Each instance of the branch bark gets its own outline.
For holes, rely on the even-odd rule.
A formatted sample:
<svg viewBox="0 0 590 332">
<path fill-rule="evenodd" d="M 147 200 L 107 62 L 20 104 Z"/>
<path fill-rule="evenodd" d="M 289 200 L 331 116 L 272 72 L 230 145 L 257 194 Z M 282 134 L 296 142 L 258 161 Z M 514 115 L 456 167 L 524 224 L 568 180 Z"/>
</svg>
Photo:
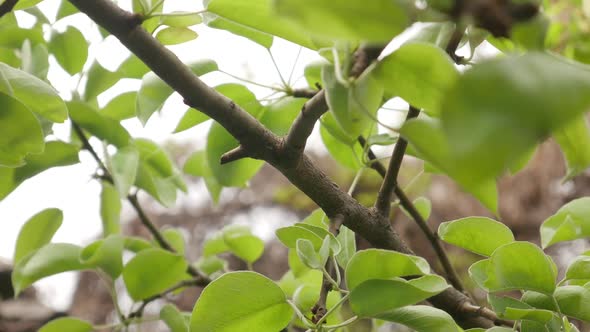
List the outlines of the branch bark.
<svg viewBox="0 0 590 332">
<path fill-rule="evenodd" d="M 13 10 L 14 6 L 18 3 L 19 0 L 7 0 L 0 4 L 0 18 L 2 17 Z"/>
<path fill-rule="evenodd" d="M 126 12 L 109 0 L 69 0 L 72 4 L 116 37 L 157 75 L 182 96 L 189 105 L 201 111 L 215 120 L 237 139 L 242 147 L 248 151 L 251 157 L 265 160 L 286 176 L 288 180 L 320 206 L 329 218 L 333 218 L 340 214 L 344 219 L 344 225 L 366 239 L 375 247 L 413 254 L 381 214 L 374 209 L 364 207 L 333 183 L 304 153 L 294 161 L 289 155 L 291 151 L 283 148 L 283 139 L 276 136 L 255 119 L 230 100 L 209 87 L 196 76 L 171 52 L 158 42 L 140 26 L 141 19 L 137 15 Z M 491 327 L 493 322 L 462 310 L 462 304 L 471 302 L 464 294 L 453 288 L 449 289 L 431 299 L 433 304 L 449 313 L 462 325 L 466 327 L 476 326 Z"/>
</svg>

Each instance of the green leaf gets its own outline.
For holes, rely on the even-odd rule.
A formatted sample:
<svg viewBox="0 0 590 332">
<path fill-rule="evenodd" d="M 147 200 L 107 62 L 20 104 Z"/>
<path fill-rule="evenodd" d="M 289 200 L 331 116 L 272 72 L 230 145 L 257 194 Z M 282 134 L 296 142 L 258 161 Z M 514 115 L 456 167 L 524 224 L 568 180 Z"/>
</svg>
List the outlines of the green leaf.
<svg viewBox="0 0 590 332">
<path fill-rule="evenodd" d="M 252 263 L 259 259 L 264 250 L 264 242 L 258 237 L 252 234 L 248 226 L 247 227 L 236 225 L 231 225 L 224 228 L 222 232 L 224 241 L 230 251 L 235 255 L 248 263 Z"/>
<path fill-rule="evenodd" d="M 390 321 L 402 324 L 409 327 L 417 332 L 457 332 L 461 331 L 450 315 L 444 311 L 430 306 L 420 305 L 410 306 L 397 309 L 378 315 L 379 319 Z"/>
<path fill-rule="evenodd" d="M 143 238 L 131 236 L 127 236 L 126 238 L 125 236 L 125 241 L 124 245 L 125 249 L 135 253 L 139 252 L 143 250 L 154 248 L 154 245 L 148 241 Z"/>
<path fill-rule="evenodd" d="M 475 197 L 486 207 L 495 214 L 497 214 L 498 206 L 498 197 L 495 179 L 491 178 L 476 182 L 464 178 L 464 174 L 471 172 L 469 161 L 465 160 L 470 156 L 456 157 L 451 154 L 451 148 L 448 141 L 443 132 L 440 121 L 432 118 L 420 118 L 405 122 L 401 130 L 402 136 L 408 140 L 411 146 L 420 158 L 426 161 L 458 182 L 464 189 Z"/>
<path fill-rule="evenodd" d="M 276 15 L 273 9 L 271 0 L 211 0 L 206 6 L 206 10 L 219 16 L 230 22 L 256 30 L 285 39 L 311 49 L 317 49 L 316 44 L 309 35 L 296 24 L 285 18 Z M 232 28 L 231 32 L 238 33 Z M 265 46 L 268 42 L 266 40 L 264 47 L 270 48 Z"/>
<path fill-rule="evenodd" d="M 299 257 L 298 254 L 297 250 L 289 249 L 288 252 L 288 263 L 290 270 L 295 278 L 298 278 L 310 271 L 310 268 L 304 264 L 303 263 Z"/>
<path fill-rule="evenodd" d="M 30 155 L 24 159 L 26 164 L 18 168 L 0 167 L 0 201 L 4 198 L 24 181 L 43 171 L 52 167 L 71 165 L 79 162 L 78 157 L 79 147 L 59 141 L 46 142 L 44 153 L 38 154 Z"/>
<path fill-rule="evenodd" d="M 297 225 L 295 226 L 289 226 L 280 228 L 275 231 L 277 238 L 287 247 L 291 249 L 296 249 L 296 244 L 299 239 L 305 239 L 311 242 L 315 250 L 318 250 L 321 246 L 323 242 L 323 238 L 309 229 Z"/>
<path fill-rule="evenodd" d="M 231 272 L 224 275 L 210 283 L 202 292 L 194 308 L 190 325 L 190 331 L 216 331 L 220 332 L 245 331 L 275 332 L 287 326 L 292 317 L 293 313 L 282 290 L 271 280 L 255 272 Z"/>
<path fill-rule="evenodd" d="M 167 326 L 171 332 L 189 332 L 188 325 L 184 318 L 182 314 L 175 305 L 169 303 L 164 305 L 160 311 L 160 318 Z"/>
<path fill-rule="evenodd" d="M 235 148 L 239 145 L 237 140 L 225 130 L 222 126 L 214 122 L 209 131 L 207 142 L 206 152 L 208 164 L 217 181 L 224 186 L 242 187 L 256 174 L 263 164 L 262 160 L 257 160 L 246 158 L 222 165 L 220 163 L 220 159 L 223 154 Z M 259 115 L 262 109 L 254 94 L 244 86 L 237 84 L 226 84 L 215 87 L 219 92 L 231 99 L 242 108 L 255 117 Z"/>
<path fill-rule="evenodd" d="M 202 22 L 202 17 L 198 14 L 187 12 L 183 12 L 175 11 L 166 14 L 166 15 L 160 17 L 160 23 L 172 27 L 185 27 L 192 26 L 198 24 Z"/>
<path fill-rule="evenodd" d="M 339 163 L 344 166 L 353 170 L 357 170 L 362 167 L 360 159 L 363 154 L 363 148 L 344 132 L 336 121 L 332 113 L 326 113 L 322 118 L 320 129 L 320 135 L 325 146 L 332 157 Z"/>
<path fill-rule="evenodd" d="M 379 249 L 360 250 L 352 257 L 347 266 L 346 271 L 346 280 L 348 289 L 352 290 L 365 281 L 373 279 L 390 279 L 398 277 L 424 275 L 430 273 L 430 268 L 426 260 L 421 257 L 403 254 L 398 252 Z"/>
<path fill-rule="evenodd" d="M 570 263 L 566 271 L 565 275 L 567 280 L 573 280 L 577 279 L 590 281 L 590 255 L 586 254 L 577 257 L 574 261 Z"/>
<path fill-rule="evenodd" d="M 206 256 L 208 257 L 203 256 L 196 261 L 194 265 L 197 269 L 205 274 L 205 275 L 210 276 L 217 272 L 221 273 L 227 270 L 228 266 L 228 262 L 216 256 Z"/>
<path fill-rule="evenodd" d="M 398 96 L 417 108 L 423 108 L 431 115 L 435 116 L 440 114 L 440 104 L 447 92 L 455 83 L 460 76 L 452 61 L 442 48 L 426 43 L 409 43 L 402 46 L 379 62 L 376 69 L 375 75 L 383 84 L 387 95 Z"/>
<path fill-rule="evenodd" d="M 18 100 L 23 104 L 31 111 L 53 122 L 63 123 L 67 118 L 68 112 L 65 104 L 53 87 L 36 77 L 23 71 L 13 68 L 0 62 L 0 91 Z"/>
<path fill-rule="evenodd" d="M 553 133 L 553 136 L 560 146 L 567 163 L 567 173 L 564 180 L 569 180 L 581 173 L 590 166 L 590 130 L 585 116 L 583 115 L 561 129 Z"/>
<path fill-rule="evenodd" d="M 261 123 L 278 136 L 282 136 L 287 134 L 291 126 L 296 118 L 300 113 L 304 105 L 307 100 L 303 98 L 285 97 L 265 107 L 264 113 L 260 119 Z"/>
<path fill-rule="evenodd" d="M 209 27 L 228 31 L 236 35 L 244 37 L 268 49 L 272 46 L 273 40 L 273 36 L 269 34 L 246 26 L 223 18 L 209 12 L 203 14 L 205 24 Z"/>
<path fill-rule="evenodd" d="M 207 257 L 219 254 L 230 250 L 229 249 L 223 238 L 223 232 L 216 232 L 206 238 L 203 245 L 203 256 Z"/>
<path fill-rule="evenodd" d="M 514 236 L 509 228 L 505 225 L 492 219 L 484 217 L 469 217 L 441 223 L 438 230 L 438 234 L 442 240 L 446 242 L 484 256 L 491 256 L 495 249 L 501 246 L 515 241 Z"/>
<path fill-rule="evenodd" d="M 341 246 L 340 252 L 336 255 L 336 259 L 338 263 L 338 265 L 345 270 L 349 262 L 356 252 L 356 244 L 355 233 L 347 227 L 342 225 L 340 228 L 339 235 L 338 233 L 337 238 Z"/>
<path fill-rule="evenodd" d="M 35 116 L 28 110 L 26 106 L 17 100 L 1 92 L 0 93 L 0 123 L 0 131 L 2 134 L 0 137 L 0 166 L 11 167 L 16 167 L 24 165 L 24 159 L 28 154 L 42 153 L 44 149 L 44 137 L 42 129 L 39 122 Z"/>
<path fill-rule="evenodd" d="M 68 26 L 63 33 L 54 33 L 48 45 L 49 46 L 49 50 L 55 57 L 57 61 L 63 69 L 71 75 L 74 75 L 81 72 L 88 57 L 88 44 L 84 36 L 79 30 L 72 26 Z"/>
<path fill-rule="evenodd" d="M 489 259 L 479 261 L 472 265 L 469 270 L 470 277 L 481 287 L 490 292 L 504 291 L 509 290 L 531 290 L 547 294 L 551 294 L 555 290 L 556 269 L 550 257 L 544 254 L 542 250 L 533 244 L 528 242 L 513 242 L 497 248 Z"/>
<path fill-rule="evenodd" d="M 207 115 L 193 108 L 188 108 L 187 110 L 179 122 L 174 130 L 174 133 L 178 133 L 191 128 L 210 119 Z"/>
<path fill-rule="evenodd" d="M 63 214 L 61 210 L 54 208 L 48 208 L 32 216 L 22 227 L 17 238 L 13 260 L 14 264 L 18 264 L 21 259 L 31 253 L 49 243 L 55 233 L 61 225 L 63 220 Z"/>
<path fill-rule="evenodd" d="M 91 101 L 103 92 L 113 86 L 121 77 L 119 72 L 112 72 L 102 67 L 96 60 L 88 70 L 87 75 L 87 80 L 84 92 L 84 101 Z"/>
<path fill-rule="evenodd" d="M 57 274 L 62 272 L 80 270 L 86 268 L 79 259 L 81 248 L 75 245 L 62 243 L 51 243 L 42 247 L 38 250 L 22 258 L 14 268 L 12 275 L 12 282 L 16 296 L 23 290 L 35 282 L 45 277 Z"/>
<path fill-rule="evenodd" d="M 201 176 L 205 182 L 207 188 L 214 202 L 218 202 L 220 194 L 222 187 L 217 180 L 213 175 L 211 170 L 209 167 L 205 151 L 197 151 L 190 156 L 186 162 L 184 166 L 183 171 L 187 174 L 195 176 Z"/>
<path fill-rule="evenodd" d="M 122 76 L 127 78 L 142 79 L 142 77 L 150 71 L 149 67 L 142 62 L 138 57 L 133 54 L 131 54 L 128 58 L 121 63 L 117 70 Z"/>
<path fill-rule="evenodd" d="M 320 256 L 315 250 L 312 242 L 306 239 L 297 239 L 296 244 L 296 251 L 297 255 L 303 264 L 308 267 L 312 269 L 321 269 L 324 267 L 325 263 Z"/>
<path fill-rule="evenodd" d="M 381 105 L 383 94 L 383 86 L 369 73 L 365 73 L 359 78 L 348 86 L 339 81 L 336 76 L 334 66 L 328 65 L 322 68 L 322 79 L 326 93 L 326 101 L 331 111 L 343 130 L 352 137 L 356 137 L 364 133 L 376 117 L 377 110 Z"/>
<path fill-rule="evenodd" d="M 44 44 L 35 44 L 33 47 L 27 39 L 23 44 L 21 49 L 22 69 L 26 72 L 35 76 L 43 80 L 46 80 L 49 67 L 49 62 L 48 60 L 49 56 L 47 48 Z"/>
<path fill-rule="evenodd" d="M 587 67 L 551 55 L 539 53 L 528 53 L 519 57 L 507 57 L 479 64 L 464 74 L 446 95 L 443 103 L 442 122 L 451 148 L 451 156 L 458 159 L 468 172 L 457 174 L 461 181 L 473 183 L 499 175 L 523 156 L 540 140 L 549 135 L 552 131 L 562 128 L 587 110 L 590 105 L 590 94 L 581 93 L 590 89 L 590 72 Z"/>
<path fill-rule="evenodd" d="M 60 332 L 64 331 L 73 332 L 90 332 L 94 330 L 92 324 L 86 321 L 71 317 L 63 317 L 52 320 L 39 329 L 39 332 Z"/>
<path fill-rule="evenodd" d="M 25 40 L 29 40 L 30 42 L 35 44 L 40 43 L 45 43 L 43 36 L 43 31 L 41 25 L 36 25 L 29 29 L 24 28 L 20 28 L 17 24 L 6 24 L 0 27 L 0 46 L 12 49 L 16 49 L 20 48 Z"/>
<path fill-rule="evenodd" d="M 350 297 L 351 310 L 361 317 L 375 317 L 388 311 L 417 303 L 442 292 L 449 287 L 444 278 L 434 275 L 426 275 L 409 281 L 399 278 L 388 280 L 373 279 L 364 281 L 351 290 Z"/>
<path fill-rule="evenodd" d="M 80 253 L 80 261 L 88 268 L 99 268 L 105 272 L 114 280 L 121 274 L 123 267 L 122 255 L 124 246 L 124 238 L 119 235 L 111 235 L 103 239 L 101 239 L 94 242 L 85 247 Z"/>
<path fill-rule="evenodd" d="M 116 146 L 120 148 L 128 145 L 131 138 L 129 134 L 119 122 L 110 118 L 104 116 L 86 104 L 81 102 L 69 102 L 68 106 L 70 113 L 70 118 L 82 128 L 98 138 Z"/>
<path fill-rule="evenodd" d="M 322 81 L 321 76 L 322 68 L 327 65 L 329 65 L 328 61 L 322 60 L 318 60 L 308 63 L 304 69 L 304 76 L 306 80 L 309 87 L 313 89 L 317 89 L 317 84 L 320 84 Z"/>
<path fill-rule="evenodd" d="M 106 181 L 102 181 L 102 189 L 100 197 L 100 213 L 103 229 L 103 236 L 105 237 L 112 234 L 120 234 L 120 217 L 122 205 L 121 201 L 121 197 L 113 185 Z"/>
<path fill-rule="evenodd" d="M 121 148 L 111 157 L 109 166 L 114 183 L 120 196 L 124 198 L 128 193 L 136 178 L 139 159 L 139 152 L 133 147 L 127 146 Z"/>
<path fill-rule="evenodd" d="M 381 0 L 375 0 L 368 2 L 361 2 L 353 0 L 342 0 L 337 3 L 327 0 L 306 0 L 302 1 L 290 0 L 278 0 L 273 2 L 277 14 L 291 20 L 305 30 L 316 36 L 331 40 L 364 41 L 375 43 L 386 43 L 403 31 L 410 25 L 410 6 L 401 1 Z"/>
<path fill-rule="evenodd" d="M 586 322 L 590 322 L 590 312 L 588 309 L 590 306 L 590 285 L 586 284 L 585 286 L 565 286 L 557 287 L 554 296 L 562 313 L 571 317 L 582 320 Z"/>
<path fill-rule="evenodd" d="M 124 282 L 131 298 L 135 301 L 142 300 L 154 295 L 158 294 L 179 282 L 185 278 L 188 265 L 184 258 L 179 255 L 171 253 L 162 249 L 155 248 L 141 251 L 126 264 L 122 272 Z"/>
<path fill-rule="evenodd" d="M 166 228 L 161 232 L 163 236 L 168 242 L 177 254 L 184 255 L 186 250 L 185 239 L 180 229 L 176 228 Z"/>
<path fill-rule="evenodd" d="M 136 108 L 136 115 L 144 126 L 153 113 L 160 110 L 173 91 L 171 87 L 169 86 L 156 75 L 152 71 L 143 76 L 140 88 L 137 95 Z M 204 60 L 200 60 L 188 65 L 195 75 L 200 76 L 218 69 L 216 62 L 206 59 Z"/>
<path fill-rule="evenodd" d="M 510 297 L 502 297 L 492 294 L 488 294 L 488 301 L 491 305 L 493 309 L 501 318 L 513 320 L 530 320 L 542 323 L 546 323 L 550 321 L 555 317 L 555 313 L 553 311 L 542 309 L 538 309 L 531 306 L 526 303 Z"/>
<path fill-rule="evenodd" d="M 199 35 L 194 31 L 185 27 L 168 27 L 161 30 L 159 30 L 155 37 L 164 45 L 174 45 L 184 43 L 196 39 Z"/>
<path fill-rule="evenodd" d="M 132 118 L 135 116 L 135 104 L 137 92 L 131 91 L 119 95 L 114 98 L 106 105 L 100 110 L 100 114 L 110 118 L 117 121 L 120 121 Z"/>
<path fill-rule="evenodd" d="M 544 221 L 540 229 L 542 247 L 545 248 L 556 243 L 582 238 L 590 236 L 590 197 L 584 197 L 572 201 L 564 205 L 553 215 Z"/>
<path fill-rule="evenodd" d="M 56 17 L 56 21 L 58 21 L 63 18 L 78 13 L 78 9 L 72 4 L 67 0 L 62 0 L 58 9 Z"/>
<path fill-rule="evenodd" d="M 32 7 L 36 5 L 42 1 L 43 0 L 23 0 L 16 3 L 16 4 L 13 9 L 14 10 L 20 10 Z"/>
</svg>

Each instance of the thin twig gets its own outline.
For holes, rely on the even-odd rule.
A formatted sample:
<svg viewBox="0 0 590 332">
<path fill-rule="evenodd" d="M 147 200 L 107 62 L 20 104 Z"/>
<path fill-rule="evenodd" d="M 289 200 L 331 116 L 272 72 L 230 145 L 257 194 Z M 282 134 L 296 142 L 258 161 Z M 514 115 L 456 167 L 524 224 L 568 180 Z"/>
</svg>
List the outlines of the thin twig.
<svg viewBox="0 0 590 332">
<path fill-rule="evenodd" d="M 503 325 L 512 327 L 514 325 L 514 321 L 506 320 L 499 318 L 496 313 L 492 310 L 486 307 L 481 306 L 477 306 L 470 303 L 464 303 L 462 309 L 467 312 L 469 312 L 475 315 L 484 317 L 492 321 L 497 325 Z"/>
<path fill-rule="evenodd" d="M 397 178 L 408 143 L 405 139 L 400 136 L 394 148 L 390 162 L 376 201 L 375 207 L 380 214 L 384 216 L 389 216 L 391 202 L 395 188 L 397 187 Z M 408 113 L 406 117 L 406 121 L 416 117 L 419 115 L 420 110 L 410 105 Z"/>
<path fill-rule="evenodd" d="M 127 199 L 133 207 L 138 215 L 140 221 L 148 230 L 156 240 L 159 246 L 166 250 L 173 252 L 177 252 L 175 250 L 163 236 L 143 210 L 135 194 L 128 194 Z M 81 127 L 72 120 L 72 126 L 76 134 L 82 143 L 83 149 L 88 151 L 99 166 L 103 173 L 103 174 L 98 177 L 110 183 L 114 185 L 114 179 L 105 165 L 89 142 Z M 197 271 L 193 266 L 189 265 L 187 272 L 193 276 L 201 279 L 205 281 L 210 280 Z"/>
<path fill-rule="evenodd" d="M 225 164 L 242 159 L 248 157 L 248 151 L 241 146 L 239 146 L 223 154 L 220 159 L 220 164 Z"/>
<path fill-rule="evenodd" d="M 194 278 L 196 279 L 184 280 L 173 286 L 169 288 L 161 293 L 154 295 L 142 301 L 142 302 L 139 308 L 128 315 L 128 320 L 136 317 L 141 317 L 146 306 L 150 303 L 156 300 L 164 297 L 182 288 L 189 287 L 193 287 L 206 286 L 206 285 L 201 278 Z"/>
<path fill-rule="evenodd" d="M 409 200 L 403 189 L 396 185 L 394 190 L 395 194 L 400 200 L 400 204 L 410 215 L 430 242 L 443 268 L 450 283 L 457 289 L 463 292 L 465 289 L 460 280 L 445 251 L 440 242 L 440 240 L 436 234 L 430 230 L 426 221 L 418 211 L 412 201 Z M 366 146 L 366 140 L 362 137 L 358 137 L 358 141 L 363 148 L 368 148 L 368 158 L 372 161 L 370 167 L 377 171 L 382 177 L 386 177 L 386 169 L 377 159 L 372 150 Z"/>
<path fill-rule="evenodd" d="M 460 64 L 464 58 L 461 56 L 457 56 L 456 52 L 465 32 L 465 26 L 459 23 L 456 23 L 455 28 L 445 50 L 446 52 L 456 64 Z"/>
<path fill-rule="evenodd" d="M 0 18 L 6 14 L 10 12 L 11 12 L 14 7 L 18 2 L 18 0 L 7 0 L 0 4 Z"/>
</svg>

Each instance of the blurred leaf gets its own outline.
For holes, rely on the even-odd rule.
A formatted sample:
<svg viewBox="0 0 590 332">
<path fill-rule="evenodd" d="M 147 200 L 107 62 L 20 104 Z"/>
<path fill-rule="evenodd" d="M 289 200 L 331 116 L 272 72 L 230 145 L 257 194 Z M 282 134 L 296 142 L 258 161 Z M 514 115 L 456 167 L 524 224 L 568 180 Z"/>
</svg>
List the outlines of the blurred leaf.
<svg viewBox="0 0 590 332">
<path fill-rule="evenodd" d="M 100 213 L 103 229 L 103 236 L 105 237 L 112 234 L 120 234 L 120 215 L 122 206 L 121 201 L 121 197 L 113 185 L 106 181 L 102 181 L 102 190 L 100 196 Z"/>
<path fill-rule="evenodd" d="M 135 104 L 137 92 L 133 91 L 121 94 L 112 99 L 109 103 L 102 108 L 99 113 L 116 121 L 120 121 L 132 118 L 135 116 Z"/>
<path fill-rule="evenodd" d="M 114 281 L 120 275 L 123 269 L 122 253 L 124 246 L 124 240 L 122 236 L 118 235 L 110 235 L 105 238 L 98 240 L 86 246 L 80 253 L 80 261 L 88 268 L 99 268 L 110 276 Z"/>
<path fill-rule="evenodd" d="M 287 134 L 294 121 L 301 111 L 307 99 L 301 98 L 285 97 L 265 107 L 264 113 L 260 119 L 261 123 L 278 136 L 282 136 Z"/>
<path fill-rule="evenodd" d="M 160 232 L 163 236 L 177 253 L 181 255 L 185 255 L 185 240 L 183 235 L 180 229 L 176 228 L 167 228 Z"/>
<path fill-rule="evenodd" d="M 167 27 L 157 32 L 156 37 L 163 45 L 174 45 L 184 43 L 196 39 L 199 35 L 194 31 L 185 27 Z"/>
<path fill-rule="evenodd" d="M 368 2 L 361 2 L 354 0 L 342 0 L 337 3 L 327 0 L 306 0 L 302 1 L 290 0 L 278 0 L 273 2 L 274 8 L 279 17 L 285 17 L 295 23 L 302 29 L 322 38 L 353 41 L 365 41 L 373 43 L 386 43 L 403 31 L 411 24 L 410 11 L 411 7 L 402 1 L 380 0 L 375 0 Z"/>
<path fill-rule="evenodd" d="M 78 13 L 78 9 L 72 4 L 67 0 L 60 0 L 60 5 L 57 12 L 56 21 L 57 21 L 65 17 L 67 17 L 76 13 Z"/>
<path fill-rule="evenodd" d="M 160 319 L 164 321 L 164 322 L 170 330 L 172 332 L 189 332 L 188 325 L 183 316 L 175 305 L 169 303 L 164 305 L 160 311 Z"/>
<path fill-rule="evenodd" d="M 201 176 L 204 180 L 207 188 L 214 202 L 217 203 L 219 199 L 220 194 L 222 187 L 217 180 L 213 175 L 209 167 L 205 151 L 201 150 L 193 153 L 186 162 L 184 166 L 183 171 L 187 174 L 195 176 Z"/>
<path fill-rule="evenodd" d="M 139 160 L 139 153 L 136 148 L 129 146 L 124 146 L 126 147 L 119 148 L 115 154 L 110 159 L 110 171 L 113 178 L 114 184 L 121 198 L 124 198 L 128 195 L 129 191 L 136 179 L 137 171 Z"/>
<path fill-rule="evenodd" d="M 272 46 L 273 40 L 273 36 L 267 33 L 249 27 L 224 18 L 209 12 L 203 14 L 205 24 L 212 28 L 220 29 L 228 31 L 236 35 L 244 37 L 268 49 Z"/>
<path fill-rule="evenodd" d="M 346 280 L 348 289 L 353 290 L 359 285 L 365 281 L 373 279 L 389 279 L 407 276 L 424 275 L 430 273 L 430 268 L 426 260 L 421 257 L 408 255 L 392 251 L 377 249 L 359 250 L 350 260 L 346 269 Z"/>
<path fill-rule="evenodd" d="M 586 284 L 585 286 L 565 286 L 557 287 L 554 294 L 556 300 L 562 313 L 566 315 L 586 322 L 590 322 L 590 312 L 588 309 L 590 306 L 590 285 Z"/>
<path fill-rule="evenodd" d="M 207 115 L 193 108 L 188 108 L 187 110 L 179 122 L 174 130 L 174 133 L 178 133 L 191 128 L 210 119 Z"/>
<path fill-rule="evenodd" d="M 81 72 L 88 57 L 88 44 L 83 34 L 79 30 L 72 26 L 68 26 L 63 33 L 54 32 L 48 46 L 49 46 L 49 50 L 55 57 L 57 61 L 63 69 L 71 75 L 74 75 Z"/>
<path fill-rule="evenodd" d="M 55 233 L 61 225 L 63 220 L 63 214 L 61 210 L 54 208 L 49 208 L 38 213 L 31 217 L 22 227 L 19 233 L 16 243 L 13 259 L 14 264 L 18 264 L 21 259 L 31 253 L 42 247 L 50 242 Z"/>
<path fill-rule="evenodd" d="M 61 332 L 65 331 L 72 332 L 90 332 L 94 330 L 92 324 L 86 321 L 71 317 L 62 317 L 50 321 L 39 329 L 39 332 Z"/>
<path fill-rule="evenodd" d="M 484 217 L 468 217 L 447 222 L 441 223 L 438 230 L 438 234 L 441 239 L 446 242 L 484 256 L 491 256 L 495 249 L 501 246 L 515 241 L 511 230 L 505 225 L 492 219 Z"/>
<path fill-rule="evenodd" d="M 209 331 L 213 330 L 226 332 L 239 331 L 275 332 L 287 326 L 292 317 L 293 313 L 282 290 L 271 280 L 255 272 L 231 272 L 224 275 L 210 283 L 203 291 L 196 303 L 193 312 L 190 325 L 191 331 Z"/>
<path fill-rule="evenodd" d="M 356 171 L 361 168 L 360 158 L 363 154 L 363 148 L 358 144 L 354 144 L 354 140 L 346 141 L 350 139 L 339 126 L 332 113 L 326 113 L 322 118 L 320 129 L 320 134 L 323 142 L 330 155 L 341 165 Z"/>
<path fill-rule="evenodd" d="M 91 101 L 103 92 L 113 86 L 121 77 L 119 72 L 112 72 L 108 70 L 103 67 L 95 60 L 90 67 L 86 75 L 87 79 L 86 85 L 84 91 L 84 101 Z"/>
<path fill-rule="evenodd" d="M 66 119 L 68 114 L 66 105 L 52 86 L 36 77 L 23 71 L 11 67 L 0 62 L 0 91 L 16 99 L 26 106 L 31 111 L 53 122 L 63 123 Z M 21 128 L 21 130 L 28 132 L 29 131 Z"/>
<path fill-rule="evenodd" d="M 336 259 L 338 263 L 338 265 L 344 269 L 346 269 L 348 263 L 352 258 L 356 252 L 356 244 L 355 233 L 347 227 L 342 225 L 338 234 L 337 238 L 341 246 L 340 252 L 336 255 Z"/>
<path fill-rule="evenodd" d="M 587 253 L 577 257 L 571 262 L 567 268 L 565 276 L 567 280 L 572 280 L 577 279 L 586 280 L 590 281 L 590 255 Z"/>
<path fill-rule="evenodd" d="M 138 57 L 133 54 L 131 54 L 128 58 L 121 63 L 117 70 L 122 76 L 127 78 L 142 79 L 142 77 L 150 71 L 149 67 L 142 62 Z"/>
<path fill-rule="evenodd" d="M 399 96 L 412 105 L 418 108 L 424 108 L 429 115 L 436 116 L 440 114 L 440 104 L 447 92 L 455 83 L 459 76 L 453 62 L 443 49 L 428 43 L 410 43 L 403 45 L 378 63 L 375 74 L 378 79 L 383 83 L 386 93 L 393 96 Z"/>
<path fill-rule="evenodd" d="M 69 102 L 68 107 L 71 119 L 82 128 L 98 138 L 116 146 L 120 148 L 128 145 L 131 138 L 129 134 L 119 122 L 105 116 L 93 109 L 87 104 L 80 102 Z"/>
<path fill-rule="evenodd" d="M 590 131 L 585 115 L 581 115 L 571 123 L 553 133 L 553 136 L 560 146 L 561 149 L 567 162 L 567 173 L 564 180 L 569 180 L 581 173 L 590 166 Z"/>
<path fill-rule="evenodd" d="M 540 230 L 542 247 L 546 248 L 551 245 L 562 242 L 590 236 L 590 197 L 583 197 L 572 201 L 564 205 L 552 216 L 545 220 L 541 226 Z"/>
<path fill-rule="evenodd" d="M 35 154 L 42 153 L 45 145 L 43 132 L 39 122 L 35 116 L 28 110 L 26 106 L 17 100 L 1 92 L 0 93 L 0 123 L 0 132 L 3 132 L 0 136 L 0 166 L 9 167 L 16 167 L 24 165 L 24 159 L 30 154 Z"/>
<path fill-rule="evenodd" d="M 134 301 L 139 301 L 160 293 L 165 290 L 171 287 L 185 278 L 188 265 L 182 256 L 168 252 L 162 249 L 155 248 L 141 251 L 126 264 L 122 273 L 124 282 L 129 294 Z M 154 266 L 159 267 L 154 270 Z"/>
<path fill-rule="evenodd" d="M 35 44 L 33 47 L 27 39 L 23 44 L 21 51 L 22 69 L 26 72 L 35 76 L 43 80 L 46 80 L 49 67 L 49 62 L 48 60 L 49 56 L 47 48 L 44 44 Z"/>
<path fill-rule="evenodd" d="M 35 282 L 43 278 L 63 272 L 79 270 L 86 268 L 79 259 L 81 248 L 75 245 L 62 243 L 50 243 L 24 257 L 16 264 L 12 273 L 12 282 L 16 297 L 23 290 Z"/>
<path fill-rule="evenodd" d="M 236 225 L 231 225 L 224 228 L 222 232 L 223 236 L 223 240 L 231 252 L 238 257 L 251 264 L 260 258 L 264 250 L 264 242 L 258 237 L 252 234 L 249 228 Z"/>
<path fill-rule="evenodd" d="M 185 27 L 192 26 L 198 24 L 202 22 L 202 17 L 198 14 L 187 12 L 181 12 L 175 11 L 177 12 L 170 12 L 163 16 L 160 16 L 160 23 L 172 27 Z"/>
<path fill-rule="evenodd" d="M 206 6 L 206 10 L 219 16 L 230 22 L 269 34 L 285 39 L 311 49 L 316 49 L 316 45 L 307 33 L 301 31 L 300 27 L 288 19 L 277 16 L 274 12 L 271 1 L 267 0 L 210 0 Z M 227 29 L 240 35 L 244 35 L 244 33 L 237 33 L 238 29 Z M 265 41 L 263 46 L 269 48 L 268 41 Z M 259 35 L 255 34 L 258 38 L 257 42 L 262 44 Z"/>
<path fill-rule="evenodd" d="M 16 188 L 24 181 L 31 177 L 52 167 L 64 166 L 74 164 L 79 162 L 78 157 L 79 148 L 77 146 L 59 141 L 46 142 L 44 152 L 40 154 L 31 154 L 24 159 L 26 164 L 18 168 L 0 167 L 0 201 L 4 198 Z"/>
</svg>

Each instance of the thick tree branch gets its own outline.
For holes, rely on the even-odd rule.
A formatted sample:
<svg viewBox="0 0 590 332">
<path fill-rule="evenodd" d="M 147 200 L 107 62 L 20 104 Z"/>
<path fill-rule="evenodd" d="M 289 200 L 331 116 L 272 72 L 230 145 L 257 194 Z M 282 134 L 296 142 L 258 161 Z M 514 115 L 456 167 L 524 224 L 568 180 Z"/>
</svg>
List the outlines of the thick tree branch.
<svg viewBox="0 0 590 332">
<path fill-rule="evenodd" d="M 145 226 L 155 239 L 159 246 L 166 250 L 173 252 L 177 252 L 175 250 L 164 237 L 145 213 L 139 203 L 136 194 L 129 194 L 127 197 L 128 202 L 132 205 L 138 215 L 140 222 Z M 88 151 L 99 166 L 103 173 L 100 178 L 112 184 L 115 184 L 113 178 L 109 171 L 94 149 L 89 142 L 81 127 L 72 120 L 72 127 L 78 138 L 81 140 L 83 148 Z M 187 272 L 203 282 L 204 285 L 211 281 L 210 279 L 202 275 L 194 267 L 189 265 Z"/>
<path fill-rule="evenodd" d="M 155 40 L 151 35 L 141 28 L 138 17 L 123 10 L 110 0 L 69 0 L 72 4 L 116 37 L 142 61 L 186 100 L 188 104 L 208 115 L 223 126 L 253 157 L 265 160 L 286 176 L 288 180 L 320 206 L 330 219 L 340 214 L 344 219 L 344 225 L 363 237 L 376 247 L 413 254 L 381 214 L 360 204 L 337 186 L 304 154 L 295 162 L 286 155 L 288 150 L 283 149 L 283 141 L 234 103 L 206 85 L 183 64 L 175 55 Z M 446 311 L 465 327 L 477 326 L 488 327 L 492 325 L 489 320 L 474 316 L 462 309 L 462 303 L 469 303 L 469 298 L 452 287 L 431 299 L 436 306 Z"/>
<path fill-rule="evenodd" d="M 375 206 L 378 212 L 384 216 L 389 216 L 391 202 L 395 189 L 397 186 L 397 179 L 403 158 L 404 157 L 408 142 L 400 136 L 395 145 L 390 162 L 376 201 Z M 416 117 L 419 115 L 420 110 L 410 105 L 408 113 L 406 117 L 406 121 Z"/>
<path fill-rule="evenodd" d="M 20 0 L 6 0 L 1 4 L 0 5 L 0 18 L 7 14 L 7 13 L 11 12 L 14 7 L 18 2 Z"/>
</svg>

